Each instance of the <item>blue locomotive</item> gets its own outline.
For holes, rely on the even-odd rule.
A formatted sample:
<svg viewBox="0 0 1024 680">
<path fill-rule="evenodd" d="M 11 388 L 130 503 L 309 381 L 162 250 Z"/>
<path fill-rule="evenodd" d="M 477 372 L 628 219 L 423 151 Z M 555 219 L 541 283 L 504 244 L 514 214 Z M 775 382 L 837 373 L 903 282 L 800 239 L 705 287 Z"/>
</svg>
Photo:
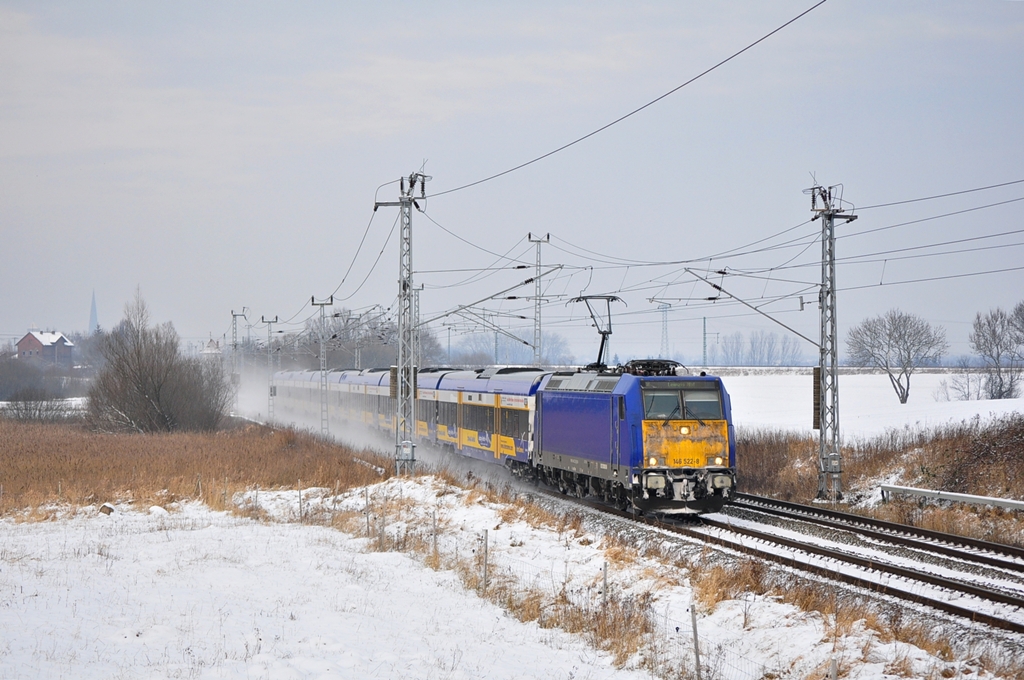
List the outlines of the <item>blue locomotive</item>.
<svg viewBox="0 0 1024 680">
<path fill-rule="evenodd" d="M 461 370 L 438 368 L 420 370 L 417 375 L 415 428 L 417 439 L 450 448 L 461 455 L 502 463 L 518 476 L 542 481 L 570 495 L 596 497 L 619 507 L 666 513 L 697 513 L 718 511 L 728 501 L 736 487 L 735 445 L 730 399 L 720 377 L 686 375 L 679 363 L 645 359 L 607 370 L 555 371 L 514 367 Z M 328 411 L 331 422 L 340 425 L 358 423 L 377 429 L 394 432 L 395 402 L 390 387 L 390 369 L 337 370 L 327 373 Z M 317 419 L 321 414 L 320 373 L 315 371 L 278 372 L 273 378 L 278 408 L 301 417 Z"/>
</svg>

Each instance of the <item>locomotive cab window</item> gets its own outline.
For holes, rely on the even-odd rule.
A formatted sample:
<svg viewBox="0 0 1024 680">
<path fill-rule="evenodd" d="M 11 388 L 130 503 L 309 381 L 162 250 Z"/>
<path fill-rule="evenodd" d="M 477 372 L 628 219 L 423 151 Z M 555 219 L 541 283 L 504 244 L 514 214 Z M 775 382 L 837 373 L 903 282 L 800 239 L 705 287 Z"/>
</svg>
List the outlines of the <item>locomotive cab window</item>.
<svg viewBox="0 0 1024 680">
<path fill-rule="evenodd" d="M 646 419 L 667 420 L 675 419 L 718 420 L 723 418 L 720 394 L 714 387 L 699 389 L 656 389 L 649 387 L 643 390 Z"/>
<path fill-rule="evenodd" d="M 717 390 L 686 390 L 683 394 L 686 417 L 698 419 L 707 419 L 718 420 L 723 418 L 720 397 Z"/>
<path fill-rule="evenodd" d="M 680 417 L 681 411 L 679 391 L 657 391 L 651 390 L 644 392 L 645 416 L 646 419 L 659 419 L 666 420 Z"/>
</svg>

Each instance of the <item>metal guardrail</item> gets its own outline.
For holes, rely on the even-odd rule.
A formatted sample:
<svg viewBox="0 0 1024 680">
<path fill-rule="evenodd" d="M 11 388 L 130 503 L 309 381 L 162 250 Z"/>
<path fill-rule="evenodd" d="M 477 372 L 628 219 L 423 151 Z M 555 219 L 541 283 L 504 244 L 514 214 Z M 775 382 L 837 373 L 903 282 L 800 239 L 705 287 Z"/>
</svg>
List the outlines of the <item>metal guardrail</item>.
<svg viewBox="0 0 1024 680">
<path fill-rule="evenodd" d="M 880 488 L 882 492 L 883 501 L 887 501 L 890 494 L 899 494 L 912 495 L 934 499 L 960 502 L 979 505 L 989 505 L 1006 509 L 1024 511 L 1024 502 L 992 497 L 979 496 L 934 490 L 882 484 Z"/>
</svg>

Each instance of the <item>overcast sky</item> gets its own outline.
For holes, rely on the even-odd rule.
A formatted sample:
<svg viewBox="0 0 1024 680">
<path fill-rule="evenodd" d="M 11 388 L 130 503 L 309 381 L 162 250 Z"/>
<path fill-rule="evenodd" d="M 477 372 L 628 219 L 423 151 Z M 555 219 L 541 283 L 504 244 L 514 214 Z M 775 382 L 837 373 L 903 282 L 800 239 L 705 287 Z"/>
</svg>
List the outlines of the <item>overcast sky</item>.
<svg viewBox="0 0 1024 680">
<path fill-rule="evenodd" d="M 424 167 L 431 195 L 510 169 L 584 135 L 678 86 L 808 9 L 814 1 L 558 3 L 231 3 L 41 2 L 0 2 L 0 341 L 19 338 L 30 328 L 85 331 L 95 290 L 101 327 L 113 327 L 138 286 L 156 321 L 171 321 L 188 341 L 230 335 L 231 313 L 248 307 L 250 321 L 276 315 L 296 329 L 314 311 L 308 301 L 335 293 L 336 309 L 393 305 L 398 290 L 397 209 L 372 210 L 374 200 L 397 200 L 397 178 Z M 1024 179 L 1024 1 L 882 2 L 830 0 L 749 51 L 632 117 L 560 153 L 492 181 L 430 199 L 413 218 L 415 268 L 424 318 L 499 292 L 530 275 L 499 255 L 533 266 L 534 252 L 526 233 L 552 234 L 543 262 L 566 265 L 545 281 L 544 329 L 564 335 L 582 362 L 595 358 L 598 338 L 582 306 L 567 301 L 580 294 L 618 294 L 611 350 L 623 359 L 659 354 L 663 329 L 657 300 L 668 301 L 671 352 L 699 357 L 705 316 L 711 344 L 725 333 L 784 330 L 737 303 L 705 301 L 714 291 L 672 263 L 688 260 L 720 285 L 815 339 L 821 250 L 810 207 L 804 188 L 843 184 L 843 198 L 860 218 L 838 229 L 838 268 L 840 330 L 896 306 L 946 328 L 952 355 L 968 353 L 967 336 L 975 313 L 1024 301 L 1024 199 L 1024 183 L 894 207 L 866 207 Z M 531 303 L 505 300 L 480 306 L 503 326 L 530 337 Z M 456 322 L 453 343 L 471 326 Z M 501 272 L 452 271 L 496 266 Z"/>
</svg>

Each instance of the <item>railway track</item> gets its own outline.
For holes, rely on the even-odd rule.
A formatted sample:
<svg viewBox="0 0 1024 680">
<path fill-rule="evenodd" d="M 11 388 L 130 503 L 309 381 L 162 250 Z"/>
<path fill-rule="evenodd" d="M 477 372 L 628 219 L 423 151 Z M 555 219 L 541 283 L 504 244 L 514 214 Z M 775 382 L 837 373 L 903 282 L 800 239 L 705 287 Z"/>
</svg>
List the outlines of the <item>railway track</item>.
<svg viewBox="0 0 1024 680">
<path fill-rule="evenodd" d="M 747 494 L 737 493 L 731 507 L 747 509 L 767 514 L 810 522 L 823 526 L 852 531 L 868 537 L 892 542 L 909 547 L 925 550 L 993 567 L 1024 572 L 1024 549 L 910 526 L 822 508 Z"/>
<path fill-rule="evenodd" d="M 596 502 L 568 497 L 555 492 L 540 491 L 546 495 L 569 500 L 603 512 L 740 553 L 861 589 L 916 603 L 975 622 L 1024 635 L 1024 577 L 1018 589 L 1012 585 L 997 588 L 976 583 L 970 566 L 950 574 L 935 573 L 935 566 L 926 562 L 917 562 L 905 556 L 898 561 L 881 553 L 858 553 L 832 540 L 824 540 L 821 534 L 805 534 L 753 522 L 734 523 L 730 518 L 702 516 L 699 523 L 684 524 L 680 522 L 636 515 L 614 509 Z M 932 540 L 923 545 L 920 539 L 886 533 L 862 525 L 859 529 L 822 523 L 826 518 L 822 517 L 820 522 L 811 522 L 821 529 L 836 533 L 852 531 L 879 545 L 886 543 L 926 554 L 939 554 L 958 563 L 978 564 L 982 561 L 971 562 L 977 547 L 956 549 Z M 1005 570 L 1011 577 L 1024 571 L 1012 556 L 1004 555 L 997 567 L 987 563 L 985 568 Z M 807 517 L 794 518 L 806 522 Z M 858 518 L 866 526 L 866 518 Z"/>
</svg>

